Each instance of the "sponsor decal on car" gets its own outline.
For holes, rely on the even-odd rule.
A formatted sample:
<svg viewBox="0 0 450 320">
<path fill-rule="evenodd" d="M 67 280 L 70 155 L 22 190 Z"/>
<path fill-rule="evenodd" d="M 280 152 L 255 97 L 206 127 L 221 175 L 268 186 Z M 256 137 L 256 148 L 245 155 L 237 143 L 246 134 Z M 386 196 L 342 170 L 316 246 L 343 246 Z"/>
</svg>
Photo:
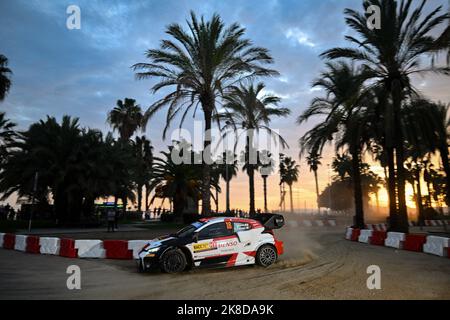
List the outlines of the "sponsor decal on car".
<svg viewBox="0 0 450 320">
<path fill-rule="evenodd" d="M 208 242 L 196 244 L 193 245 L 193 249 L 195 253 L 209 251 L 218 249 L 217 248 L 216 244 L 213 240 L 212 242 Z"/>
</svg>

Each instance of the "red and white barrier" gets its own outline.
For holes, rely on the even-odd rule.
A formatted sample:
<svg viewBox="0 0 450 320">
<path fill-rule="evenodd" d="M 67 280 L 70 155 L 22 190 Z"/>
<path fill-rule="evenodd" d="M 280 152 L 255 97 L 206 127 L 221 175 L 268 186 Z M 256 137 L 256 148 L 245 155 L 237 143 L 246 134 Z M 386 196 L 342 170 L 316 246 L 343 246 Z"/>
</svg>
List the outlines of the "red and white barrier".
<svg viewBox="0 0 450 320">
<path fill-rule="evenodd" d="M 26 242 L 27 236 L 25 235 L 16 235 L 15 240 L 14 250 L 25 252 L 26 250 Z"/>
<path fill-rule="evenodd" d="M 353 228 L 349 227 L 347 227 L 346 230 L 345 239 L 347 240 L 351 240 L 351 236 L 353 232 Z"/>
<path fill-rule="evenodd" d="M 387 229 L 387 224 L 381 223 L 383 224 L 366 224 L 366 229 L 376 231 L 386 231 Z"/>
<path fill-rule="evenodd" d="M 64 257 L 73 258 L 77 258 L 78 256 L 77 250 L 75 247 L 75 240 L 71 239 L 64 238 L 60 239 L 60 250 L 59 255 Z"/>
<path fill-rule="evenodd" d="M 43 254 L 55 255 L 59 255 L 60 251 L 60 240 L 59 238 L 51 237 L 40 237 L 40 253 Z"/>
<path fill-rule="evenodd" d="M 128 250 L 131 250 L 132 252 L 133 259 L 137 259 L 139 258 L 138 255 L 141 250 L 150 240 L 129 240 L 128 243 Z"/>
<path fill-rule="evenodd" d="M 398 249 L 403 249 L 403 243 L 405 239 L 405 233 L 393 232 L 389 232 L 387 233 L 387 237 L 385 240 L 384 244 L 386 247 L 390 247 Z"/>
<path fill-rule="evenodd" d="M 106 258 L 111 259 L 133 259 L 133 251 L 128 249 L 128 241 L 124 240 L 104 240 L 103 242 L 103 246 L 106 251 Z"/>
<path fill-rule="evenodd" d="M 26 252 L 31 253 L 40 253 L 40 240 L 38 236 L 27 236 L 26 243 Z"/>
<path fill-rule="evenodd" d="M 365 243 L 369 244 L 369 239 L 372 235 L 373 231 L 371 230 L 364 229 L 363 231 L 362 229 L 358 238 L 358 242 Z"/>
<path fill-rule="evenodd" d="M 387 232 L 385 231 L 373 231 L 372 235 L 369 239 L 369 243 L 373 245 L 384 246 L 385 242 L 385 240 L 387 237 Z"/>
<path fill-rule="evenodd" d="M 75 240 L 75 243 L 74 248 L 77 249 L 78 257 L 81 258 L 105 258 L 106 256 L 105 250 L 103 247 L 103 241 L 101 240 Z"/>
<path fill-rule="evenodd" d="M 423 246 L 423 252 L 444 257 L 448 255 L 448 249 L 450 246 L 450 238 L 434 236 L 429 236 L 426 238 L 426 242 Z"/>
<path fill-rule="evenodd" d="M 420 234 L 406 234 L 403 249 L 405 250 L 418 252 L 422 252 L 423 250 L 423 245 L 425 244 L 426 240 L 426 235 Z"/>
</svg>

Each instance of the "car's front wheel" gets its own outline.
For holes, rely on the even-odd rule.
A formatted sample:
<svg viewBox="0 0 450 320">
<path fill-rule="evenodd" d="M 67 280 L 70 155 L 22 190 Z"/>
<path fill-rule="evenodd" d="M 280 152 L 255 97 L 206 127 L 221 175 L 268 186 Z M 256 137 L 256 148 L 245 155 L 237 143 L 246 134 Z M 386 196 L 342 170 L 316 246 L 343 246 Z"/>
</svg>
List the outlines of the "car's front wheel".
<svg viewBox="0 0 450 320">
<path fill-rule="evenodd" d="M 276 250 L 273 246 L 269 245 L 264 245 L 258 249 L 256 256 L 256 261 L 258 265 L 265 267 L 267 267 L 271 265 L 276 262 L 277 258 L 278 258 Z"/>
<path fill-rule="evenodd" d="M 175 273 L 182 272 L 186 267 L 187 261 L 186 263 L 186 258 L 183 252 L 179 249 L 172 249 L 163 254 L 160 261 L 161 261 L 161 270 L 164 272 L 171 273 Z"/>
</svg>

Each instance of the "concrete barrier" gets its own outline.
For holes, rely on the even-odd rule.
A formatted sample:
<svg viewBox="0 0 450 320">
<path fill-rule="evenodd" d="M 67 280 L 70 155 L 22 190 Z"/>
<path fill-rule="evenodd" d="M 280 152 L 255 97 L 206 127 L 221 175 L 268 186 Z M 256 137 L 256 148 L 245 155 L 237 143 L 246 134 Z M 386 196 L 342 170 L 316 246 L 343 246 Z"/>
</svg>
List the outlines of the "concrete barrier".
<svg viewBox="0 0 450 320">
<path fill-rule="evenodd" d="M 405 240 L 405 233 L 393 232 L 389 232 L 387 233 L 387 237 L 385 240 L 384 244 L 386 247 L 390 247 L 398 249 L 403 249 L 403 243 Z"/>
<path fill-rule="evenodd" d="M 427 236 L 426 241 L 426 242 L 423 246 L 423 252 L 444 257 L 446 257 L 448 253 L 448 249 L 450 246 L 450 238 L 434 236 Z"/>
<path fill-rule="evenodd" d="M 75 246 L 74 246 L 78 251 L 78 257 L 81 258 L 104 258 L 106 257 L 106 253 L 104 248 L 103 247 L 103 241 L 101 240 L 75 240 Z"/>
<path fill-rule="evenodd" d="M 51 237 L 40 237 L 40 253 L 42 254 L 59 255 L 60 251 L 60 240 L 59 238 Z"/>
<path fill-rule="evenodd" d="M 25 252 L 26 250 L 26 242 L 27 236 L 25 235 L 16 235 L 15 240 L 14 250 Z"/>
<path fill-rule="evenodd" d="M 365 243 L 369 244 L 369 239 L 372 235 L 373 231 L 371 230 L 364 229 L 363 231 L 362 229 L 358 238 L 358 242 Z"/>
<path fill-rule="evenodd" d="M 129 240 L 128 243 L 128 250 L 131 250 L 133 253 L 133 257 L 134 259 L 138 259 L 138 255 L 142 248 L 152 240 Z"/>
<path fill-rule="evenodd" d="M 4 237 L 5 233 L 0 233 L 0 248 L 3 248 Z"/>
</svg>

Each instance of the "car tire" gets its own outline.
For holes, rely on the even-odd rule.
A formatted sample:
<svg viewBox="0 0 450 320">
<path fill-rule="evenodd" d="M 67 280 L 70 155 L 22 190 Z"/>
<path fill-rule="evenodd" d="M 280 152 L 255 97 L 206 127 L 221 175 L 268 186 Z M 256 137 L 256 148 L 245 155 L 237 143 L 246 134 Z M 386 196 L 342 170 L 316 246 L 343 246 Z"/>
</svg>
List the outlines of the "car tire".
<svg viewBox="0 0 450 320">
<path fill-rule="evenodd" d="M 146 270 L 141 260 L 139 260 L 138 265 L 138 273 L 145 273 L 146 271 Z"/>
<path fill-rule="evenodd" d="M 256 254 L 256 263 L 260 266 L 264 267 L 268 267 L 276 262 L 278 257 L 276 249 L 273 246 L 269 245 L 262 245 L 258 250 Z"/>
<path fill-rule="evenodd" d="M 187 261 L 186 263 L 186 258 L 183 252 L 179 249 L 173 249 L 164 253 L 161 258 L 160 263 L 161 269 L 163 272 L 170 273 L 178 273 L 184 271 L 186 267 Z"/>
</svg>

